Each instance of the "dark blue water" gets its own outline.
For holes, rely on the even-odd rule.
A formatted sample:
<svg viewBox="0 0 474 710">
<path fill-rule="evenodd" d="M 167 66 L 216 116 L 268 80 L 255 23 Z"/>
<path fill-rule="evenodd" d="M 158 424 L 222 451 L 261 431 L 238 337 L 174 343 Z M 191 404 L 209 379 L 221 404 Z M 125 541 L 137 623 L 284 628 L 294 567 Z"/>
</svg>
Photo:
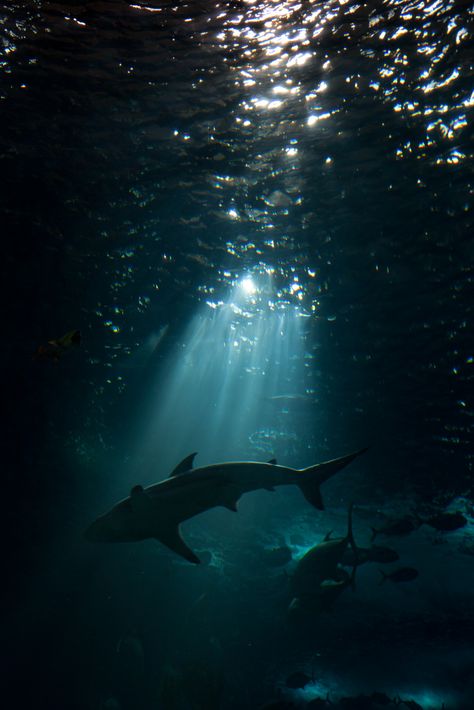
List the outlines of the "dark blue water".
<svg viewBox="0 0 474 710">
<path fill-rule="evenodd" d="M 5 698 L 17 707 L 76 708 L 80 710 L 256 710 L 272 700 L 284 707 L 311 708 L 311 700 L 328 698 L 335 707 L 381 708 L 385 697 L 415 701 L 424 708 L 471 708 L 474 699 L 473 416 L 472 5 L 464 2 L 178 2 L 35 2 L 2 3 L 0 56 L 3 367 L 3 611 L 2 671 Z M 295 486 L 244 494 L 237 514 L 218 507 L 183 524 L 183 536 L 203 561 L 195 567 L 153 540 L 111 546 L 88 543 L 83 537 L 84 528 L 138 484 L 146 486 L 165 478 L 181 459 L 197 450 L 197 466 L 232 460 L 270 460 L 299 469 L 367 446 L 370 451 L 321 487 L 327 510 L 315 511 Z M 310 609 L 295 621 L 288 612 L 297 561 L 331 529 L 344 536 L 348 504 L 353 501 L 356 543 L 368 549 L 372 528 L 410 514 L 416 523 L 413 533 L 375 539 L 399 553 L 399 563 L 359 565 L 355 592 L 345 589 L 328 613 Z M 61 350 L 58 357 L 33 357 L 38 348 L 78 328 L 82 344 Z M 460 511 L 467 524 L 449 533 L 419 522 L 437 513 Z M 380 581 L 379 568 L 389 573 L 403 566 L 420 572 L 411 582 Z M 304 689 L 288 688 L 287 677 L 301 671 L 311 679 Z"/>
</svg>

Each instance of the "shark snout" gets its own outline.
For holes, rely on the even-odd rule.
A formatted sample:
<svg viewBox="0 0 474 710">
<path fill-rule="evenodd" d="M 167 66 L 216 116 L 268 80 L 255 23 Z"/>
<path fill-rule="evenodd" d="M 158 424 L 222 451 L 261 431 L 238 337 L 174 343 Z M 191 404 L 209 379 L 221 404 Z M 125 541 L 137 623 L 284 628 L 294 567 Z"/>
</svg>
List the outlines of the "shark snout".
<svg viewBox="0 0 474 710">
<path fill-rule="evenodd" d="M 109 542 L 111 538 L 109 532 L 106 527 L 100 519 L 98 519 L 91 524 L 84 532 L 84 538 L 90 542 Z"/>
</svg>

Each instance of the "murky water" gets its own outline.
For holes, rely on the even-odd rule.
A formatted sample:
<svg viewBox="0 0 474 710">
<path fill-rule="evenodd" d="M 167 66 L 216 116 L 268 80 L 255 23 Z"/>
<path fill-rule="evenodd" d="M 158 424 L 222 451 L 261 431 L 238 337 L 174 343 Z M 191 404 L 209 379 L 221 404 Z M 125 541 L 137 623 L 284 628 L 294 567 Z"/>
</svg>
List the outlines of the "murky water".
<svg viewBox="0 0 474 710">
<path fill-rule="evenodd" d="M 473 691 L 471 571 L 472 541 L 473 292 L 472 157 L 472 5 L 464 2 L 142 2 L 37 2 L 2 3 L 0 59 L 4 341 L 4 480 L 8 623 L 5 650 L 18 705 L 104 709 L 258 708 L 271 698 L 303 707 L 312 699 L 384 692 L 430 707 L 469 707 Z M 180 459 L 197 450 L 199 466 L 234 459 L 276 460 L 299 469 L 370 445 L 369 453 L 322 487 L 327 512 L 316 513 L 294 487 L 243 495 L 237 514 L 218 508 L 185 524 L 186 538 L 208 563 L 196 569 L 153 542 L 109 548 L 86 544 L 81 532 L 100 512 L 128 495 L 132 486 L 166 478 Z M 333 527 L 343 535 L 347 506 L 354 500 L 357 543 L 369 546 L 371 529 L 394 517 L 461 510 L 468 524 L 449 534 L 421 525 L 412 535 L 385 541 L 398 550 L 401 565 L 421 572 L 412 584 L 378 586 L 377 565 L 360 567 L 356 593 L 344 592 L 331 615 L 307 618 L 302 628 L 288 623 L 288 580 L 301 556 Z M 32 362 L 33 352 L 74 329 L 81 330 L 81 346 Z M 285 686 L 285 677 L 303 670 L 315 681 L 300 691 Z M 293 559 L 281 568 L 268 563 L 289 548 Z"/>
</svg>

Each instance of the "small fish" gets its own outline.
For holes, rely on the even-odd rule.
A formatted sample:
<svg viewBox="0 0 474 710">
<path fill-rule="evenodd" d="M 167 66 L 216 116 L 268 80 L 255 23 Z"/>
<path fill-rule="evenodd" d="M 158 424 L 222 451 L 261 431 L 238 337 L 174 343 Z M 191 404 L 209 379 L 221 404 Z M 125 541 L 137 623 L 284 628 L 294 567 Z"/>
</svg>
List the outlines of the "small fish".
<svg viewBox="0 0 474 710">
<path fill-rule="evenodd" d="M 377 529 L 372 527 L 372 532 L 371 543 L 375 540 L 376 536 L 380 534 L 387 536 L 401 536 L 406 535 L 414 531 L 420 526 L 421 522 L 419 519 L 415 518 L 411 515 L 404 515 L 402 518 L 388 522 L 384 527 Z"/>
<path fill-rule="evenodd" d="M 293 598 L 288 608 L 289 618 L 294 621 L 303 620 L 308 616 L 316 616 L 324 612 L 331 611 L 336 601 L 343 592 L 350 586 L 355 590 L 355 578 L 357 566 L 354 566 L 351 575 L 341 568 L 338 572 L 338 579 L 328 579 L 323 581 L 315 588 L 313 593 Z"/>
<path fill-rule="evenodd" d="M 47 359 L 58 362 L 62 355 L 73 347 L 81 345 L 81 334 L 79 330 L 70 331 L 60 338 L 48 341 L 46 345 L 40 345 L 34 354 L 32 359 Z"/>
<path fill-rule="evenodd" d="M 285 394 L 275 395 L 268 397 L 268 401 L 288 403 L 286 402 L 297 402 L 301 401 L 306 402 L 312 400 L 307 395 L 295 393 L 290 394 Z"/>
<path fill-rule="evenodd" d="M 344 538 L 331 539 L 329 532 L 322 541 L 307 551 L 303 557 L 299 560 L 291 579 L 290 585 L 293 596 L 298 597 L 314 595 L 320 584 L 329 579 L 340 581 L 338 574 L 340 565 L 350 545 L 355 559 L 358 555 L 358 549 L 353 538 L 352 519 L 353 506 L 351 503 L 348 513 L 348 524 L 347 533 Z"/>
<path fill-rule="evenodd" d="M 347 549 L 344 555 L 342 562 L 343 565 L 348 566 L 360 565 L 369 562 L 375 562 L 381 564 L 391 563 L 399 560 L 399 555 L 395 550 L 383 546 L 373 545 L 369 548 L 357 547 L 357 561 L 352 549 Z"/>
<path fill-rule="evenodd" d="M 300 671 L 298 671 L 293 673 L 287 677 L 285 683 L 286 687 L 293 689 L 303 689 L 307 685 L 314 682 L 312 678 L 305 673 Z"/>
<path fill-rule="evenodd" d="M 457 511 L 455 512 L 442 512 L 422 521 L 424 523 L 434 528 L 439 531 L 446 532 L 453 531 L 465 527 L 467 523 L 467 518 L 461 513 Z"/>
<path fill-rule="evenodd" d="M 412 581 L 419 576 L 419 572 L 414 568 L 408 567 L 404 567 L 396 570 L 390 573 L 386 573 L 380 569 L 379 571 L 382 576 L 382 578 L 379 584 L 381 584 L 388 579 L 395 583 L 399 583 Z"/>
<path fill-rule="evenodd" d="M 326 580 L 319 586 L 319 597 L 321 610 L 325 611 L 329 611 L 337 599 L 347 587 L 351 587 L 354 592 L 356 588 L 355 579 L 356 577 L 357 565 L 353 565 L 351 576 L 342 569 L 340 579 L 332 579 Z"/>
<path fill-rule="evenodd" d="M 305 412 L 314 407 L 317 403 L 316 398 L 304 394 L 292 393 L 287 394 L 283 394 L 266 397 L 265 400 L 276 407 L 280 407 L 285 411 L 290 411 L 295 412 L 300 411 Z"/>
</svg>

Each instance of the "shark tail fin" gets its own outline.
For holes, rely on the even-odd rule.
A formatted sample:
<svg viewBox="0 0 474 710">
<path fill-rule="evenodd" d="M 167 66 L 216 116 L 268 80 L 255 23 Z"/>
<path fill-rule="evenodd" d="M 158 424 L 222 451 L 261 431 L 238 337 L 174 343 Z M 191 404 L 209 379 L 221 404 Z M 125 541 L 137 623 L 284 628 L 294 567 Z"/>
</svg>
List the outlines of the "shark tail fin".
<svg viewBox="0 0 474 710">
<path fill-rule="evenodd" d="M 376 528 L 372 527 L 371 526 L 372 533 L 370 542 L 373 543 L 375 540 L 377 536 L 379 531 Z"/>
<path fill-rule="evenodd" d="M 383 584 L 386 580 L 388 577 L 388 576 L 383 570 L 379 569 L 379 573 L 382 575 L 380 580 L 379 582 L 379 586 Z"/>
<path fill-rule="evenodd" d="M 324 505 L 319 487 L 323 483 L 354 460 L 358 456 L 367 451 L 367 447 L 351 454 L 306 468 L 300 469 L 301 479 L 297 483 L 306 499 L 318 510 L 324 510 Z"/>
</svg>

